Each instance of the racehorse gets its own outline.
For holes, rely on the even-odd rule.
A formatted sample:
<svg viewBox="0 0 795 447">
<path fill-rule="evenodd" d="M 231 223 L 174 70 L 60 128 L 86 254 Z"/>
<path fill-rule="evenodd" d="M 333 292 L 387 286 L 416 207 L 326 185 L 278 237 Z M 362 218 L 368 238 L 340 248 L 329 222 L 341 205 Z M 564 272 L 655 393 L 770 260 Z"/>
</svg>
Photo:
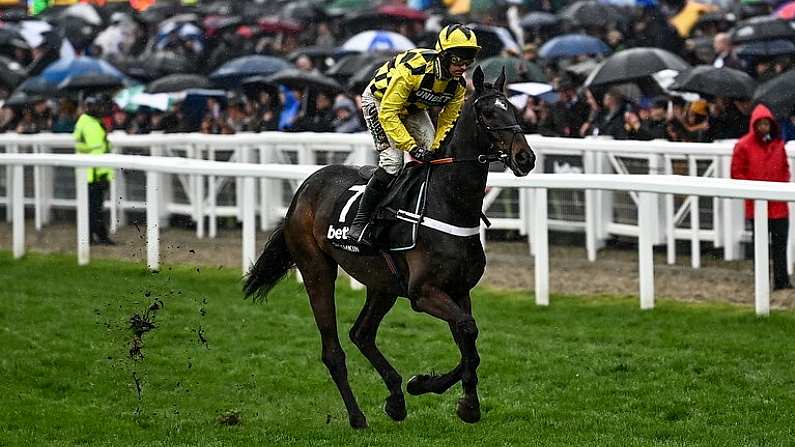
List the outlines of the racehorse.
<svg viewBox="0 0 795 447">
<path fill-rule="evenodd" d="M 349 385 L 345 356 L 338 337 L 334 292 L 338 266 L 366 286 L 366 302 L 348 335 L 381 376 L 390 394 L 385 401 L 384 410 L 393 420 L 400 421 L 407 417 L 401 377 L 375 345 L 377 329 L 400 295 L 409 299 L 413 310 L 429 314 L 447 322 L 461 354 L 460 364 L 446 374 L 413 376 L 407 384 L 407 392 L 416 395 L 430 392 L 441 394 L 458 382 L 462 381 L 463 395 L 458 401 L 457 414 L 464 422 L 473 423 L 480 420 L 480 405 L 477 392 L 479 356 L 476 347 L 478 328 L 471 313 L 470 292 L 483 275 L 486 261 L 479 234 L 456 235 L 423 226 L 418 227 L 415 248 L 401 252 L 388 256 L 354 254 L 332 246 L 326 238 L 336 199 L 354 184 L 359 175 L 357 167 L 331 165 L 318 170 L 306 179 L 295 194 L 284 220 L 272 233 L 261 255 L 247 274 L 244 290 L 246 296 L 263 296 L 295 266 L 301 273 L 322 342 L 322 358 L 344 401 L 352 428 L 365 428 L 368 424 Z M 517 177 L 527 175 L 535 166 L 535 154 L 527 143 L 517 119 L 517 113 L 504 94 L 505 73 L 501 73 L 493 85 L 486 82 L 479 66 L 473 73 L 474 91 L 463 105 L 459 119 L 443 147 L 445 158 L 432 162 L 427 188 L 427 211 L 433 218 L 467 228 L 479 227 L 490 161 L 502 160 Z M 399 281 L 394 268 L 402 274 Z"/>
</svg>

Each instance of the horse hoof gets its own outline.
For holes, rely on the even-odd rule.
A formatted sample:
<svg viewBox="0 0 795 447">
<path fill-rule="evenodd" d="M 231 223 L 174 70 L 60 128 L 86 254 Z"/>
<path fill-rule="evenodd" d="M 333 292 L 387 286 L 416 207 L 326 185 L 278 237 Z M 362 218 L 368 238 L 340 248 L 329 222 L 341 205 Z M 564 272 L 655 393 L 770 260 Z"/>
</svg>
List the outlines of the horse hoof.
<svg viewBox="0 0 795 447">
<path fill-rule="evenodd" d="M 367 429 L 368 425 L 366 418 L 363 414 L 358 415 L 353 415 L 349 416 L 349 421 L 352 428 L 357 429 Z"/>
<path fill-rule="evenodd" d="M 463 398 L 458 401 L 457 412 L 458 417 L 463 421 L 467 423 L 475 423 L 480 421 L 481 417 L 479 402 L 478 401 L 470 402 L 467 398 Z"/>
<path fill-rule="evenodd" d="M 385 413 L 392 419 L 395 421 L 402 421 L 406 418 L 407 414 L 405 400 L 402 394 L 396 395 L 391 395 L 385 400 L 384 409 Z"/>
<path fill-rule="evenodd" d="M 426 385 L 426 381 L 431 377 L 427 375 L 416 375 L 411 377 L 407 383 L 406 389 L 409 394 L 414 395 L 419 395 L 424 394 L 428 392 Z"/>
</svg>

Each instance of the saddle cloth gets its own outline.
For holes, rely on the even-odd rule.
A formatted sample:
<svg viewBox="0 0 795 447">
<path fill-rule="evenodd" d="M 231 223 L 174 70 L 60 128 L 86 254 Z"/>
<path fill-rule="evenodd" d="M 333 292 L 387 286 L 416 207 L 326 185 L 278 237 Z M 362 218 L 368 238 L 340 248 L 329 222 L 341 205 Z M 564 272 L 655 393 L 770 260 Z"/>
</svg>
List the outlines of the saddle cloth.
<svg viewBox="0 0 795 447">
<path fill-rule="evenodd" d="M 365 166 L 359 169 L 359 176 L 336 200 L 332 216 L 332 221 L 327 230 L 326 236 L 331 245 L 350 252 L 365 254 L 376 254 L 379 248 L 394 251 L 410 250 L 415 247 L 418 224 L 395 218 L 395 212 L 408 212 L 415 215 L 424 215 L 426 196 L 426 188 L 430 170 L 427 165 L 407 166 L 391 187 L 385 198 L 381 201 L 374 212 L 372 221 L 368 228 L 371 235 L 370 240 L 374 243 L 374 248 L 362 247 L 350 242 L 346 236 L 358 208 L 359 202 L 368 181 L 376 168 L 372 166 Z"/>
</svg>

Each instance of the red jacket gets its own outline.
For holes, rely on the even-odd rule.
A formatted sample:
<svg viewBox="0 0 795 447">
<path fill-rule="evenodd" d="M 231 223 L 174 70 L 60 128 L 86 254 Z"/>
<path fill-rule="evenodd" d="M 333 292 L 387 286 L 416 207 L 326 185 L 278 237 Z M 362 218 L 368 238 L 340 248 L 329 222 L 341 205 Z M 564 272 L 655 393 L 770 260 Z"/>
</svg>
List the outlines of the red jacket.
<svg viewBox="0 0 795 447">
<path fill-rule="evenodd" d="M 755 107 L 751 116 L 749 132 L 740 139 L 735 145 L 731 162 L 731 177 L 735 179 L 782 182 L 790 182 L 790 171 L 783 141 L 776 121 L 769 109 L 761 104 Z M 768 218 L 773 219 L 787 218 L 789 213 L 787 202 L 769 201 L 768 206 Z M 766 142 L 762 139 L 763 135 L 757 135 L 755 128 L 755 123 L 762 118 L 767 118 L 771 124 L 770 134 L 773 139 Z M 745 207 L 745 217 L 751 220 L 754 216 L 753 200 L 746 200 Z"/>
</svg>

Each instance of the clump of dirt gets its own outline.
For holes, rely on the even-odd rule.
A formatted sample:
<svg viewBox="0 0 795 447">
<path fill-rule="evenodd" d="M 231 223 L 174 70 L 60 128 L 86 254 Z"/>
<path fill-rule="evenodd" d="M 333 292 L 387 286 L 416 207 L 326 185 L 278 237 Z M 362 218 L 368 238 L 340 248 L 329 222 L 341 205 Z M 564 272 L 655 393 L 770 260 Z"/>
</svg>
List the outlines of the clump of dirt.
<svg viewBox="0 0 795 447">
<path fill-rule="evenodd" d="M 129 357 L 134 360 L 141 360 L 145 357 L 142 350 L 143 346 L 143 341 L 142 339 L 144 334 L 153 330 L 157 327 L 153 320 L 155 314 L 163 308 L 163 302 L 156 297 L 153 302 L 149 305 L 144 313 L 134 313 L 128 320 L 129 327 L 133 334 L 130 344 L 129 353 Z M 147 291 L 144 296 L 148 297 L 151 295 L 151 292 Z"/>
<path fill-rule="evenodd" d="M 230 426 L 234 426 L 240 424 L 242 420 L 241 413 L 239 410 L 228 410 L 217 416 L 216 421 L 221 425 Z"/>
</svg>

